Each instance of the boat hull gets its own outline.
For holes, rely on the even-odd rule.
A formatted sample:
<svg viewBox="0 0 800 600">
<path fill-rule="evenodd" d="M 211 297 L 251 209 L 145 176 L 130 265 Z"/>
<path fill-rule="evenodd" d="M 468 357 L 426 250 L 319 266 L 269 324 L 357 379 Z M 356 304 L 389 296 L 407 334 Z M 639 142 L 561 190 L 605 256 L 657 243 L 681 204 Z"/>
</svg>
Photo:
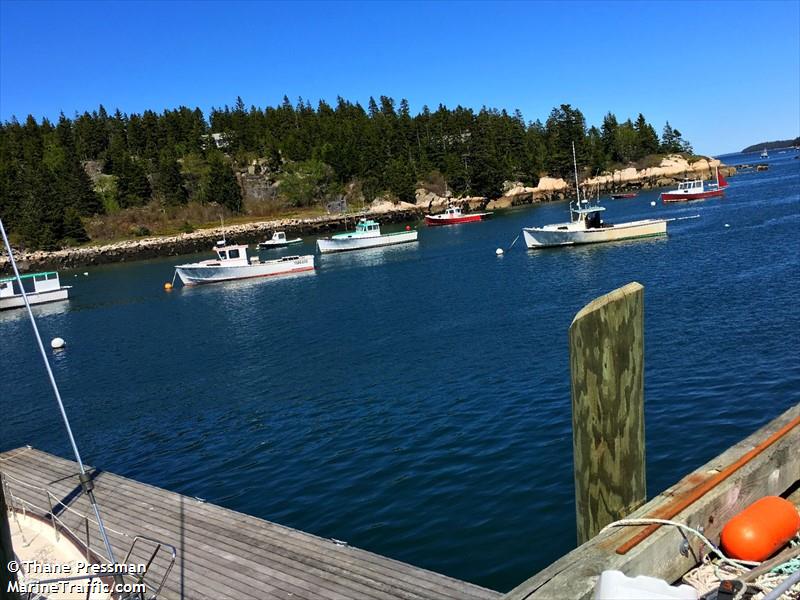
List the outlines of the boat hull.
<svg viewBox="0 0 800 600">
<path fill-rule="evenodd" d="M 414 242 L 418 241 L 418 232 L 414 230 L 376 236 L 329 238 L 325 238 L 317 240 L 317 246 L 321 254 L 365 249 Z"/>
<path fill-rule="evenodd" d="M 527 228 L 523 229 L 524 238 L 528 249 L 551 247 L 588 244 L 654 237 L 666 235 L 667 229 L 667 220 L 645 220 L 605 227 L 576 230 L 567 230 L 568 224 L 565 224 L 563 230 L 556 226 L 541 228 Z"/>
<path fill-rule="evenodd" d="M 176 266 L 176 271 L 183 284 L 188 286 L 252 278 L 286 275 L 314 270 L 314 255 L 306 255 L 285 260 L 281 260 L 237 266 L 212 266 L 200 264 L 190 264 Z"/>
<path fill-rule="evenodd" d="M 680 202 L 705 199 L 715 197 L 724 196 L 724 189 L 719 189 L 717 190 L 707 190 L 702 192 L 690 193 L 682 193 L 677 191 L 669 192 L 665 192 L 661 194 L 662 202 L 666 203 L 675 202 Z"/>
<path fill-rule="evenodd" d="M 67 300 L 69 287 L 67 286 L 58 289 L 39 292 L 26 292 L 28 300 L 31 305 L 42 304 L 52 302 Z M 23 296 L 21 294 L 12 296 L 0 298 L 0 310 L 19 308 L 25 306 Z"/>
<path fill-rule="evenodd" d="M 479 221 L 484 220 L 490 217 L 492 213 L 473 213 L 475 214 L 462 215 L 455 217 L 448 217 L 444 215 L 425 215 L 425 221 L 428 226 L 439 226 L 459 224 Z"/>
<path fill-rule="evenodd" d="M 285 241 L 286 242 L 274 242 L 270 241 L 262 242 L 258 244 L 259 248 L 264 249 L 285 247 L 288 246 L 302 243 L 302 238 L 297 238 L 297 239 Z"/>
</svg>

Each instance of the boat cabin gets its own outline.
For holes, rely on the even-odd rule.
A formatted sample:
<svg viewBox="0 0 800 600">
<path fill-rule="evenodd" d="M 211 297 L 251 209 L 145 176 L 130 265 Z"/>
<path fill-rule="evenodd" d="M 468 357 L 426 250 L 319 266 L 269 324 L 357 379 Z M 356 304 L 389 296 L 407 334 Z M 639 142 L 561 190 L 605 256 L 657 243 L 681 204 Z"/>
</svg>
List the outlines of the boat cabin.
<svg viewBox="0 0 800 600">
<path fill-rule="evenodd" d="M 457 206 L 451 206 L 446 209 L 444 214 L 448 217 L 458 217 L 463 215 L 461 208 Z"/>
<path fill-rule="evenodd" d="M 694 192 L 703 190 L 703 184 L 702 180 L 694 180 L 690 181 L 685 181 L 678 184 L 677 192 L 678 191 Z"/>
<path fill-rule="evenodd" d="M 20 278 L 23 282 L 28 281 L 33 281 L 33 290 L 25 289 L 26 293 L 40 293 L 59 290 L 61 287 L 58 272 L 44 272 L 40 273 L 21 275 Z M 7 277 L 0 279 L 0 298 L 4 298 L 21 295 L 21 290 L 16 290 L 14 284 L 16 281 L 16 277 Z"/>
<path fill-rule="evenodd" d="M 573 222 L 584 222 L 587 229 L 602 228 L 604 224 L 601 217 L 601 212 L 605 211 L 605 207 L 597 205 L 585 206 L 576 208 L 572 207 L 571 210 Z"/>
<path fill-rule="evenodd" d="M 380 225 L 375 221 L 363 218 L 359 220 L 359 221 L 356 227 L 356 233 L 361 234 L 380 234 Z"/>
<path fill-rule="evenodd" d="M 275 232 L 271 238 L 273 242 L 286 242 L 286 236 L 285 232 L 281 231 L 277 232 Z"/>
<path fill-rule="evenodd" d="M 221 265 L 228 266 L 245 266 L 250 264 L 248 256 L 248 245 L 228 245 L 223 241 L 219 241 L 214 249 Z"/>
</svg>

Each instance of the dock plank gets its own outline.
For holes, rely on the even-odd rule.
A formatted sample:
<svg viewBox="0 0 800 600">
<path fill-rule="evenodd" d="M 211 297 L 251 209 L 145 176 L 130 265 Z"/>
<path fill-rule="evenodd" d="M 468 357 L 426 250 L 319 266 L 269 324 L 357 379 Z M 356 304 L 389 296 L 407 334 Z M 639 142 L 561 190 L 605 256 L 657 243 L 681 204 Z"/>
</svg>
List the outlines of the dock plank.
<svg viewBox="0 0 800 600">
<path fill-rule="evenodd" d="M 161 596 L 167 599 L 226 600 L 289 598 L 313 600 L 486 600 L 500 598 L 499 593 L 349 546 L 342 546 L 329 540 L 100 470 L 95 480 L 95 493 L 110 531 L 109 537 L 117 559 L 122 560 L 134 535 L 145 535 L 174 545 L 180 554 Z M 79 539 L 83 534 L 85 522 L 81 515 L 91 511 L 86 495 L 78 492 L 77 463 L 27 447 L 0 453 L 0 469 L 14 495 L 37 506 L 33 513 L 42 518 L 49 512 L 47 497 L 40 489 L 48 489 L 71 509 L 54 511 Z M 163 574 L 169 562 L 160 556 L 153 564 L 151 582 Z M 100 540 L 96 525 L 91 525 L 93 546 Z"/>
</svg>

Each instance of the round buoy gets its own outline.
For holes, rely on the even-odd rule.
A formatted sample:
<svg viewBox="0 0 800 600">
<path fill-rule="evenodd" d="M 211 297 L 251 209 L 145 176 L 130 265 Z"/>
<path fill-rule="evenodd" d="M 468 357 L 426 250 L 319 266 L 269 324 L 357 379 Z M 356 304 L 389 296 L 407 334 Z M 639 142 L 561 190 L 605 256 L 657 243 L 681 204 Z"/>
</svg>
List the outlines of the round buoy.
<svg viewBox="0 0 800 600">
<path fill-rule="evenodd" d="M 84 277 L 85 276 L 87 276 L 90 274 L 87 272 L 83 272 Z"/>
<path fill-rule="evenodd" d="M 503 255 L 504 253 L 503 249 L 501 248 L 497 248 L 496 251 L 496 255 L 499 256 Z"/>
<path fill-rule="evenodd" d="M 655 205 L 656 207 L 656 203 L 655 201 L 651 201 L 650 204 L 650 205 L 654 207 Z"/>
<path fill-rule="evenodd" d="M 405 231 L 410 231 L 411 229 L 411 228 L 408 224 L 405 229 L 407 230 Z"/>
<path fill-rule="evenodd" d="M 169 282 L 166 282 L 164 285 L 164 289 L 167 291 L 169 291 L 173 289 L 173 284 Z"/>
<path fill-rule="evenodd" d="M 51 344 L 51 348 L 56 349 L 60 349 L 64 347 L 65 345 L 65 341 L 63 338 L 57 337 L 52 339 Z"/>
<path fill-rule="evenodd" d="M 730 227 L 730 224 L 727 223 L 723 226 L 727 228 Z"/>
<path fill-rule="evenodd" d="M 733 558 L 760 562 L 765 560 L 795 536 L 800 528 L 800 515 L 792 502 L 776 496 L 766 496 L 756 501 L 733 517 L 726 523 L 721 532 L 721 544 L 728 556 Z"/>
</svg>

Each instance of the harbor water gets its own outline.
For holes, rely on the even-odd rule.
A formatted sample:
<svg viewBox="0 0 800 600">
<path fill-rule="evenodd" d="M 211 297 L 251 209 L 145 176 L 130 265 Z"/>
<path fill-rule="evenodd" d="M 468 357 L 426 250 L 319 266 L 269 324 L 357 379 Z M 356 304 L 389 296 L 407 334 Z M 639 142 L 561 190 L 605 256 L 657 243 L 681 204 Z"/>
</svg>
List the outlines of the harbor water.
<svg viewBox="0 0 800 600">
<path fill-rule="evenodd" d="M 595 297 L 634 280 L 645 286 L 645 380 L 648 495 L 656 494 L 800 400 L 800 159 L 772 152 L 768 172 L 743 171 L 732 177 L 725 198 L 664 206 L 652 190 L 633 199 L 605 201 L 607 221 L 700 216 L 670 223 L 667 238 L 528 252 L 520 240 L 501 257 L 494 249 L 507 248 L 523 227 L 567 220 L 566 201 L 505 211 L 486 222 L 420 230 L 418 244 L 317 257 L 317 272 L 289 277 L 164 290 L 180 257 L 60 272 L 63 283 L 73 285 L 70 301 L 35 308 L 43 338 L 64 337 L 67 347 L 50 355 L 84 460 L 104 469 L 505 592 L 575 546 L 567 329 L 576 312 Z M 0 312 L 0 451 L 27 444 L 68 458 L 71 453 L 29 324 L 22 310 Z M 261 252 L 261 258 L 314 251 L 313 238 L 299 247 Z M 756 154 L 722 157 L 727 164 L 761 162 Z"/>
</svg>

